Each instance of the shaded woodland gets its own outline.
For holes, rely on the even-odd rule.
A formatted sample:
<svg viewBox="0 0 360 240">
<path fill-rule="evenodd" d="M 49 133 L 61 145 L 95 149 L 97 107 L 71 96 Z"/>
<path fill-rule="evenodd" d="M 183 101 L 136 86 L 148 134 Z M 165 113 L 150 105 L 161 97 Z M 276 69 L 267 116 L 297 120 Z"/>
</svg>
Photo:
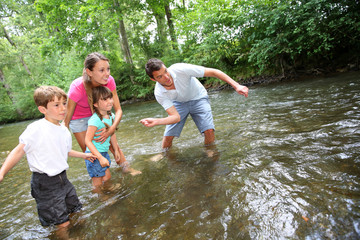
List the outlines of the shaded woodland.
<svg viewBox="0 0 360 240">
<path fill-rule="evenodd" d="M 154 83 L 145 75 L 144 66 L 148 59 L 154 57 L 162 59 L 167 66 L 178 61 L 219 68 L 241 83 L 248 84 L 255 79 L 275 78 L 280 79 L 306 74 L 315 74 L 340 71 L 357 70 L 359 66 L 360 46 L 360 2 L 356 0 L 299 0 L 295 1 L 275 0 L 105 0 L 0 0 L 0 123 L 6 123 L 41 117 L 32 99 L 34 89 L 41 85 L 56 85 L 67 91 L 71 82 L 82 74 L 83 62 L 87 54 L 96 51 L 101 52 L 110 59 L 111 74 L 116 80 L 118 93 L 121 101 L 152 98 Z M 214 79 L 200 79 L 208 86 L 217 86 L 221 83 Z"/>
</svg>

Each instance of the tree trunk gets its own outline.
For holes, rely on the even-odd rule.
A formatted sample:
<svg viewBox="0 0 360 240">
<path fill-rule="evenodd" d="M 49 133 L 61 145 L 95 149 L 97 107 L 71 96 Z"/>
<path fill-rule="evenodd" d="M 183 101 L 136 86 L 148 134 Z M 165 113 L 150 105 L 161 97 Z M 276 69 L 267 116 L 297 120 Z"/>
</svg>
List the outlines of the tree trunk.
<svg viewBox="0 0 360 240">
<path fill-rule="evenodd" d="M 119 19 L 119 27 L 118 31 L 120 35 L 119 36 L 121 40 L 122 44 L 122 48 L 124 52 L 125 58 L 127 63 L 131 65 L 133 64 L 133 62 L 128 41 L 125 27 L 124 22 L 122 19 Z"/>
<path fill-rule="evenodd" d="M 122 49 L 124 60 L 131 68 L 130 75 L 130 79 L 133 84 L 134 84 L 134 79 L 135 77 L 133 73 L 133 62 L 130 49 L 126 32 L 125 25 L 123 19 L 119 16 L 123 15 L 118 11 L 120 8 L 119 4 L 117 0 L 113 0 L 115 11 L 118 17 L 119 28 L 117 28 L 117 30 L 119 37 L 119 41 Z"/>
<path fill-rule="evenodd" d="M 164 45 L 165 48 L 166 42 L 167 41 L 166 38 L 167 34 L 166 31 L 165 16 L 162 12 L 162 14 L 155 12 L 154 11 L 154 16 L 156 20 L 157 26 L 157 33 L 159 42 Z"/>
<path fill-rule="evenodd" d="M 174 50 L 178 50 L 178 45 L 176 36 L 172 19 L 172 14 L 168 2 L 165 6 L 165 9 L 167 20 L 168 25 L 171 39 L 172 43 L 172 47 Z"/>
</svg>

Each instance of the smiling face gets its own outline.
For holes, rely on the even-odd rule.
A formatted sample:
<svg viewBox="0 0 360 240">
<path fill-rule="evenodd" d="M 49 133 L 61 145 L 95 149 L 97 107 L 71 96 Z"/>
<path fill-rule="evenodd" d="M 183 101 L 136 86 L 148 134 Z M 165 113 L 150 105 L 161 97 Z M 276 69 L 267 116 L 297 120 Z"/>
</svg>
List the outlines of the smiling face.
<svg viewBox="0 0 360 240">
<path fill-rule="evenodd" d="M 93 87 L 104 85 L 108 83 L 108 81 L 110 74 L 110 66 L 108 61 L 104 60 L 97 61 L 92 70 L 88 69 L 87 67 L 86 71 L 87 75 L 90 77 L 91 81 Z"/>
<path fill-rule="evenodd" d="M 53 101 L 48 102 L 47 107 L 41 106 L 38 107 L 39 111 L 45 115 L 45 119 L 54 124 L 59 125 L 60 121 L 64 120 L 67 110 L 67 102 L 66 98 L 60 98 L 60 99 L 56 96 L 55 96 Z"/>
<path fill-rule="evenodd" d="M 167 89 L 174 89 L 174 83 L 172 78 L 166 67 L 163 64 L 162 67 L 157 71 L 153 71 L 153 78 L 150 78 L 154 81 L 156 81 L 159 83 Z"/>
</svg>

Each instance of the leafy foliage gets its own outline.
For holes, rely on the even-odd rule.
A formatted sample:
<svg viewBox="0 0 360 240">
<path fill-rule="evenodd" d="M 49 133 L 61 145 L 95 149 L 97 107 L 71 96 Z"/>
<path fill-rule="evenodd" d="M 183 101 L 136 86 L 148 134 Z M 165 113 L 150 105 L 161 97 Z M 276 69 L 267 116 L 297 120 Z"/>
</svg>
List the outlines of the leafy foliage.
<svg viewBox="0 0 360 240">
<path fill-rule="evenodd" d="M 321 68 L 329 71 L 345 67 L 350 63 L 359 64 L 360 46 L 360 2 L 351 0 L 251 0 L 191 0 L 185 1 L 163 0 L 159 1 L 96 0 L 0 0 L 0 70 L 2 74 L 0 96 L 0 123 L 22 120 L 41 116 L 33 104 L 32 93 L 36 87 L 42 85 L 56 85 L 67 91 L 71 82 L 82 74 L 83 62 L 86 55 L 95 51 L 101 52 L 110 59 L 111 73 L 115 78 L 120 99 L 124 100 L 140 98 L 147 99 L 152 98 L 154 83 L 145 75 L 144 66 L 149 58 L 161 58 L 167 66 L 177 62 L 186 62 L 220 69 L 237 79 L 244 79 L 255 76 L 276 74 L 285 76 L 290 73 Z M 215 85 L 220 83 L 215 79 L 201 79 L 208 85 Z M 177 47 L 174 47 L 174 39 L 178 40 Z"/>
</svg>

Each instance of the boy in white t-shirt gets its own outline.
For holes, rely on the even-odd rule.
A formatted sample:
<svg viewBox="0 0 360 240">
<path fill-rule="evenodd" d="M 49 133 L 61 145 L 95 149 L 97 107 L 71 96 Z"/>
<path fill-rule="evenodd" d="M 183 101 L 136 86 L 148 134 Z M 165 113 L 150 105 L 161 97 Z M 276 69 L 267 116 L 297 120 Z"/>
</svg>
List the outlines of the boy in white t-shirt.
<svg viewBox="0 0 360 240">
<path fill-rule="evenodd" d="M 69 214 L 80 210 L 82 206 L 78 198 L 74 187 L 67 178 L 66 171 L 69 167 L 67 162 L 68 156 L 92 160 L 94 156 L 90 153 L 83 153 L 72 150 L 72 139 L 69 130 L 59 122 L 64 120 L 66 113 L 67 95 L 62 89 L 52 86 L 42 86 L 35 90 L 34 95 L 34 99 L 39 111 L 44 114 L 44 118 L 36 121 L 28 125 L 26 129 L 19 137 L 19 143 L 11 152 L 0 169 L 0 183 L 4 177 L 21 159 L 26 154 L 29 167 L 32 173 L 31 186 L 31 195 L 36 199 L 38 213 L 40 221 L 43 226 L 48 226 L 55 225 L 59 228 L 65 227 L 69 225 Z"/>
</svg>

